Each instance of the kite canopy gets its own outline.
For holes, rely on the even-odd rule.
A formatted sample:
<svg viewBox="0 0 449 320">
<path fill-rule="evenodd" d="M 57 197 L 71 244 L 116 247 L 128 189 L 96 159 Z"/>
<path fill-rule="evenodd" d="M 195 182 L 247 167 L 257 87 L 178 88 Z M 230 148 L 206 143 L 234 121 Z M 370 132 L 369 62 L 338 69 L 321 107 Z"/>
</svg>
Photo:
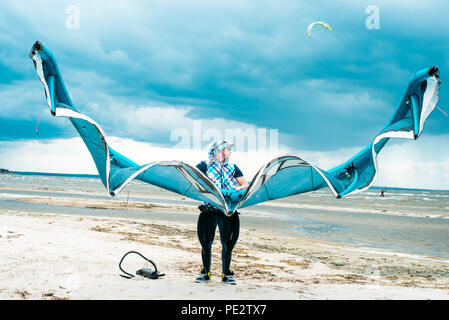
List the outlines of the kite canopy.
<svg viewBox="0 0 449 320">
<path fill-rule="evenodd" d="M 324 22 L 312 22 L 307 28 L 307 33 L 309 38 L 311 38 L 311 32 L 312 28 L 316 25 L 320 25 L 324 27 L 330 31 L 331 33 L 332 31 L 332 29 L 329 24 L 328 24 Z"/>
<path fill-rule="evenodd" d="M 102 182 L 111 196 L 115 196 L 129 183 L 135 178 L 196 200 L 210 203 L 228 215 L 232 215 L 237 209 L 276 199 L 329 187 L 337 199 L 366 190 L 373 184 L 377 176 L 377 155 L 391 138 L 417 139 L 422 132 L 426 120 L 437 104 L 440 81 L 438 67 L 432 67 L 418 71 L 410 79 L 404 94 L 397 106 L 389 122 L 373 139 L 367 147 L 346 162 L 332 169 L 326 171 L 305 160 L 293 155 L 286 155 L 273 159 L 260 169 L 251 181 L 249 188 L 235 197 L 223 193 L 197 168 L 180 161 L 160 161 L 139 165 L 114 150 L 110 146 L 106 135 L 98 124 L 87 116 L 79 112 L 73 104 L 67 91 L 55 59 L 50 51 L 37 41 L 30 53 L 30 57 L 33 61 L 38 75 L 43 85 L 46 98 L 51 114 L 57 117 L 68 117 L 86 145 L 95 163 Z"/>
</svg>

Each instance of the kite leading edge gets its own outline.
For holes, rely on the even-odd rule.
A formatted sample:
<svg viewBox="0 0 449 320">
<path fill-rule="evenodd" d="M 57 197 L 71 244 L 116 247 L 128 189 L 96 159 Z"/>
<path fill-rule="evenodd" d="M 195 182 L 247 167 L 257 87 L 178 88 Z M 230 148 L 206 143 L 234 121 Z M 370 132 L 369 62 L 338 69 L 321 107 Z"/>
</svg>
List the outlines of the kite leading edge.
<svg viewBox="0 0 449 320">
<path fill-rule="evenodd" d="M 320 25 L 324 27 L 331 32 L 333 32 L 333 31 L 330 25 L 324 22 L 320 21 L 316 22 L 314 22 L 308 25 L 307 30 L 308 37 L 311 38 L 311 34 L 312 28 L 316 25 Z"/>
<path fill-rule="evenodd" d="M 29 53 L 37 73 L 44 87 L 45 97 L 51 113 L 54 117 L 68 117 L 86 145 L 94 161 L 102 182 L 111 196 L 115 196 L 129 183 L 135 178 L 196 200 L 211 203 L 230 217 L 237 209 L 276 199 L 329 187 L 337 199 L 366 190 L 373 184 L 377 176 L 377 155 L 391 138 L 417 139 L 422 132 L 426 119 L 434 109 L 438 101 L 438 92 L 441 84 L 438 68 L 434 66 L 416 72 L 410 79 L 405 92 L 388 123 L 374 138 L 368 146 L 343 164 L 326 171 L 305 160 L 293 155 L 287 155 L 275 158 L 262 167 L 253 178 L 247 190 L 234 196 L 217 188 L 208 177 L 195 167 L 180 161 L 157 161 L 140 166 L 111 148 L 106 135 L 98 124 L 89 117 L 79 112 L 72 102 L 64 83 L 56 61 L 51 52 L 39 42 L 36 42 Z"/>
</svg>

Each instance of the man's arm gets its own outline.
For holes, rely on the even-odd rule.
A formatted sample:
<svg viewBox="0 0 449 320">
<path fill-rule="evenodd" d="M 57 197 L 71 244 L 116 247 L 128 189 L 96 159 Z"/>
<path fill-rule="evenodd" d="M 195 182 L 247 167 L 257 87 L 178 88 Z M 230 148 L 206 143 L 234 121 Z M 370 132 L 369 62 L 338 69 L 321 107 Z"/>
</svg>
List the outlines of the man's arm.
<svg viewBox="0 0 449 320">
<path fill-rule="evenodd" d="M 240 186 L 236 188 L 237 190 L 244 189 L 248 188 L 249 186 L 248 182 L 247 181 L 244 177 L 243 174 L 239 168 L 235 164 L 235 173 L 234 177 L 239 184 Z"/>
<path fill-rule="evenodd" d="M 207 164 L 203 161 L 199 163 L 196 167 L 201 171 L 207 176 Z"/>
<path fill-rule="evenodd" d="M 236 181 L 241 185 L 235 189 L 239 190 L 242 189 L 246 189 L 250 186 L 249 185 L 246 179 L 242 176 L 238 178 L 236 178 Z"/>
</svg>

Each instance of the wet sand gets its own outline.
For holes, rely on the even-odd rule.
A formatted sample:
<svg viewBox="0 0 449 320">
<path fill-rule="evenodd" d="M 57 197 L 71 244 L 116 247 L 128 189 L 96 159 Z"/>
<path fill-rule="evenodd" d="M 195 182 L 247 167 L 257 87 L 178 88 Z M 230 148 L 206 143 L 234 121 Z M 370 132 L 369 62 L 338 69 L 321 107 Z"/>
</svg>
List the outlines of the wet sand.
<svg viewBox="0 0 449 320">
<path fill-rule="evenodd" d="M 59 214 L 0 211 L 0 269 L 2 276 L 0 287 L 0 299 L 449 299 L 449 261 L 445 259 L 318 240 L 302 237 L 277 234 L 242 227 L 239 240 L 234 250 L 232 268 L 236 274 L 237 286 L 232 286 L 221 283 L 219 276 L 221 272 L 221 247 L 218 231 L 213 249 L 212 272 L 212 282 L 199 284 L 192 281 L 201 269 L 200 246 L 196 236 L 196 224 L 188 221 L 180 222 L 151 219 L 151 214 L 146 220 L 65 215 L 63 207 Z M 148 212 L 177 211 L 195 212 L 197 207 L 186 205 L 177 206 L 146 203 L 142 204 L 117 200 L 52 198 L 48 197 L 18 197 L 14 200 L 71 207 L 81 206 L 85 208 L 143 210 Z M 137 250 L 156 263 L 160 271 L 167 275 L 161 279 L 151 280 L 138 277 L 128 280 L 119 276 L 118 264 L 122 256 L 130 250 Z M 124 269 L 131 273 L 147 265 L 137 255 L 129 255 L 123 264 Z"/>
</svg>

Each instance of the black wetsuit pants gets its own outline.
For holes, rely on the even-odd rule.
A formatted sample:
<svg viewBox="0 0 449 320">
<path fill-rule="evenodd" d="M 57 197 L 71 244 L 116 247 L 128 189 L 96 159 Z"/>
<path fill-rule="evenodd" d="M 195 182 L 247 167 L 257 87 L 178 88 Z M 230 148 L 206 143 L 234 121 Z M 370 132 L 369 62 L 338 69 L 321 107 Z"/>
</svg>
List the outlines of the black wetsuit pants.
<svg viewBox="0 0 449 320">
<path fill-rule="evenodd" d="M 222 248 L 222 270 L 223 274 L 229 274 L 232 255 L 232 251 L 238 239 L 240 226 L 239 214 L 236 212 L 230 217 L 227 216 L 219 210 L 208 206 L 199 206 L 201 212 L 199 216 L 197 229 L 198 237 L 202 247 L 202 256 L 203 266 L 206 272 L 210 272 L 211 268 L 212 245 L 213 243 L 217 226 L 218 226 Z"/>
</svg>

